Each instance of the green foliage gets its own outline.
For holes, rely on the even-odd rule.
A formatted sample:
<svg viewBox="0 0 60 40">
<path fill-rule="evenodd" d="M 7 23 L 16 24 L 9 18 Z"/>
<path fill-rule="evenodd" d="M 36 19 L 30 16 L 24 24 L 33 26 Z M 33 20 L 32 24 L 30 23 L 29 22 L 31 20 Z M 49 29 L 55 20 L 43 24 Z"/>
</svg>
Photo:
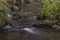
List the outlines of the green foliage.
<svg viewBox="0 0 60 40">
<path fill-rule="evenodd" d="M 55 19 L 58 18 L 60 19 L 60 17 L 56 15 L 60 15 L 60 0 L 42 0 L 42 9 L 39 16 L 43 18 L 44 20 L 44 15 L 49 18 Z"/>
<path fill-rule="evenodd" d="M 8 24 L 8 20 L 9 20 L 7 15 L 8 11 L 8 6 L 9 6 L 6 0 L 0 0 L 0 27 L 4 26 L 7 22 Z"/>
<path fill-rule="evenodd" d="M 14 10 L 19 10 L 17 6 L 12 6 Z"/>
<path fill-rule="evenodd" d="M 6 13 L 8 12 L 8 8 L 9 6 L 6 0 L 0 0 L 0 12 L 5 12 L 3 13 L 7 12 Z"/>
</svg>

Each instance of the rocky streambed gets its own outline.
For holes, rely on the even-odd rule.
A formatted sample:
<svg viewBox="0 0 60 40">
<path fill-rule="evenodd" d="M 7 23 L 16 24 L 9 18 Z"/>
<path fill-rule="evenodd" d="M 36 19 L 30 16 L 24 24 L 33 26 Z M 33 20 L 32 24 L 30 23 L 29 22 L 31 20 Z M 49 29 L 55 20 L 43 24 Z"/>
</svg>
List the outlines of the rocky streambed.
<svg viewBox="0 0 60 40">
<path fill-rule="evenodd" d="M 4 29 L 3 32 L 0 32 L 0 40 L 60 40 L 60 32 L 58 32 L 58 30 L 57 31 L 52 31 L 51 27 L 50 30 L 49 29 L 46 29 L 47 24 L 46 26 L 45 25 L 42 25 L 43 27 L 39 28 L 36 24 L 38 24 L 40 22 L 36 20 L 36 16 L 22 16 L 18 14 L 18 15 L 8 15 L 10 17 L 10 21 L 8 25 L 7 25 L 3 28 Z M 38 8 L 40 10 L 40 9 Z M 40 6 L 39 6 L 40 7 Z M 26 9 L 26 8 L 25 9 Z M 38 11 L 39 12 L 39 11 Z M 40 20 L 41 21 L 41 20 Z M 43 22 L 44 23 L 44 22 Z M 45 27 L 44 26 L 45 26 Z"/>
<path fill-rule="evenodd" d="M 32 27 L 32 24 L 34 24 L 38 22 L 37 22 L 35 17 L 33 17 L 34 19 L 32 19 L 32 17 L 22 17 L 22 18 L 19 17 L 19 18 L 17 17 L 16 19 L 14 18 L 15 19 L 11 18 L 10 23 L 4 28 L 7 29 L 8 31 L 2 32 L 0 33 L 0 40 L 60 40 L 60 32 L 57 32 L 57 31 L 50 31 L 50 30 L 44 28 L 38 28 L 36 27 L 36 28 L 35 27 Z M 32 19 L 32 20 L 31 19 Z"/>
</svg>

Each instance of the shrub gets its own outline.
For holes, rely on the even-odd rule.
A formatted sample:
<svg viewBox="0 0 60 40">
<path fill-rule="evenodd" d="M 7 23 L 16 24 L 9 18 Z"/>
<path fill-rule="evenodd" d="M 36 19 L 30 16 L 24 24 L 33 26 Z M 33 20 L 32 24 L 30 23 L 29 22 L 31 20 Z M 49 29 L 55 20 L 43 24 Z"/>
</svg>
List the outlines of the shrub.
<svg viewBox="0 0 60 40">
<path fill-rule="evenodd" d="M 9 18 L 8 17 L 7 15 L 8 11 L 8 6 L 9 6 L 6 0 L 0 0 L 0 27 L 4 26 L 7 22 L 8 23 Z"/>
<path fill-rule="evenodd" d="M 60 0 L 42 0 L 42 8 L 40 14 L 39 13 L 40 18 L 43 18 L 43 20 L 45 15 L 46 17 L 54 19 L 59 18 L 60 20 L 60 17 L 56 15 L 59 14 L 60 16 Z"/>
</svg>

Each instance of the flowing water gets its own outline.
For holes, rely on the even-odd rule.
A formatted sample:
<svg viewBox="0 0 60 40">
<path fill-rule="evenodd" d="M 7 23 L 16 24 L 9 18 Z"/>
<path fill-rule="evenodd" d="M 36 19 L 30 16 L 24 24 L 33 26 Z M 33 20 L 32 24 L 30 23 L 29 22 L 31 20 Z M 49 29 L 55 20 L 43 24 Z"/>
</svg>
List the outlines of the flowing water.
<svg viewBox="0 0 60 40">
<path fill-rule="evenodd" d="M 38 29 L 40 30 L 33 28 L 23 28 L 25 29 L 21 29 L 21 31 L 17 32 L 19 31 L 13 32 L 1 32 L 0 35 L 0 40 L 60 40 L 60 33 L 58 32 L 54 32 L 46 30 Z M 16 30 L 17 30 L 17 29 L 16 28 Z"/>
<path fill-rule="evenodd" d="M 3 28 L 5 29 L 9 29 L 9 32 L 4 31 L 6 32 L 0 32 L 0 40 L 60 40 L 60 32 L 55 31 L 57 32 L 53 31 L 51 31 L 46 29 L 40 28 L 41 29 L 37 28 L 32 27 L 34 28 L 30 27 L 30 28 L 26 26 L 25 28 L 17 29 L 19 28 L 16 29 L 11 27 L 11 26 L 8 25 Z M 36 20 L 36 19 L 35 15 L 34 17 L 30 18 L 32 17 L 29 18 L 32 19 Z M 9 17 L 11 17 L 10 14 Z M 26 22 L 27 22 L 27 21 L 26 20 Z M 22 22 L 22 24 L 23 24 L 23 23 Z M 26 27 L 27 27 L 27 28 L 26 29 Z"/>
</svg>

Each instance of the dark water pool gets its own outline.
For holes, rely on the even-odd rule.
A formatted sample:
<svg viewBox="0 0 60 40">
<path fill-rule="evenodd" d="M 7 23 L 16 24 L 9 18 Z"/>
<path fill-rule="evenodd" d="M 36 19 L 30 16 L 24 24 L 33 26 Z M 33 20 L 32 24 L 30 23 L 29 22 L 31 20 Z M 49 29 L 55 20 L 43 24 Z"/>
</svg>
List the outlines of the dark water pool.
<svg viewBox="0 0 60 40">
<path fill-rule="evenodd" d="M 49 31 L 48 30 L 44 31 L 40 30 L 41 31 L 40 34 L 36 35 L 34 34 L 30 34 L 27 32 L 1 32 L 0 35 L 0 40 L 60 40 L 60 33 L 59 32 L 55 32 Z"/>
</svg>

